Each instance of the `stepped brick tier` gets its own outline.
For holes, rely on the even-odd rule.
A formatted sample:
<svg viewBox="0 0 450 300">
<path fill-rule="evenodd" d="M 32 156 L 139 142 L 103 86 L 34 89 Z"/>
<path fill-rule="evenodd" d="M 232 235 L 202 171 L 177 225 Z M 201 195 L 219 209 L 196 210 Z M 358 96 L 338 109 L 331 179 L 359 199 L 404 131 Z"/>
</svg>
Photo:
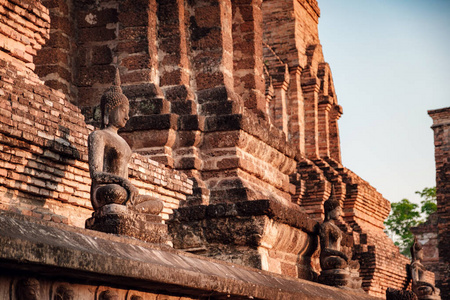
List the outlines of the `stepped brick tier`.
<svg viewBox="0 0 450 300">
<path fill-rule="evenodd" d="M 101 299 L 115 298 L 132 299 L 157 297 L 138 293 L 146 291 L 198 299 L 208 291 L 209 295 L 271 299 L 326 299 L 368 299 L 372 296 L 384 297 L 387 287 L 402 289 L 408 285 L 407 268 L 408 261 L 383 231 L 383 222 L 390 212 L 390 203 L 368 183 L 342 165 L 337 121 L 344 111 L 337 101 L 330 67 L 324 60 L 317 29 L 320 11 L 316 0 L 220 0 L 136 0 L 105 0 L 93 1 L 71 0 L 0 0 L 0 210 L 32 217 L 18 220 L 11 214 L 3 214 L 3 219 L 31 231 L 2 230 L 0 236 L 10 246 L 0 256 L 1 265 L 18 271 L 12 275 L 2 274 L 0 293 L 21 293 L 31 289 L 60 295 L 71 292 L 72 287 Z M 161 199 L 165 206 L 160 216 L 169 228 L 169 245 L 210 258 L 199 257 L 164 246 L 155 252 L 143 249 L 152 245 L 135 240 L 82 229 L 89 217 L 103 218 L 102 211 L 92 215 L 87 142 L 88 136 L 100 123 L 100 97 L 113 81 L 116 69 L 120 72 L 123 92 L 130 101 L 130 120 L 119 132 L 134 151 L 128 170 L 129 181 L 139 189 L 139 193 Z M 363 289 L 371 296 L 338 290 L 298 279 L 316 280 L 320 271 L 318 241 L 319 225 L 324 219 L 323 205 L 333 187 L 343 213 L 335 222 L 343 233 L 340 251 L 353 260 L 359 261 Z M 31 219 L 39 219 L 43 235 L 50 230 L 56 239 L 39 240 L 39 231 L 32 231 Z M 62 271 L 64 282 L 55 281 L 51 270 Z M 152 254 L 144 258 L 130 256 L 127 251 Z M 87 283 L 93 277 L 99 279 L 95 288 Z M 110 250 L 117 249 L 116 258 L 107 257 Z M 102 248 L 90 243 L 101 238 Z M 116 267 L 107 263 L 115 259 L 121 263 Z M 174 279 L 179 269 L 183 279 Z"/>
</svg>

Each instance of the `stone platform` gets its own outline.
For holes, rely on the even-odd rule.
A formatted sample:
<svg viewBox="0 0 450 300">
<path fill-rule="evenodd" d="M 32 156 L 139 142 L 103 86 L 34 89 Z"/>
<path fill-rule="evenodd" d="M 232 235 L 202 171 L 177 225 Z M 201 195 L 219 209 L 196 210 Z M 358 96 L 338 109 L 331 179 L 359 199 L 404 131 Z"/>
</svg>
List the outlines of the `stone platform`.
<svg viewBox="0 0 450 300">
<path fill-rule="evenodd" d="M 186 299 L 245 299 L 342 299 L 351 300 L 378 299 L 367 295 L 342 290 L 306 281 L 194 255 L 175 250 L 167 246 L 150 244 L 134 239 L 57 224 L 53 224 L 9 213 L 0 212 L 0 223 L 0 294 L 8 299 L 19 279 L 26 277 L 35 277 L 39 283 L 39 291 L 42 298 L 48 299 L 59 286 L 73 290 L 74 294 L 85 299 L 96 299 L 101 292 L 109 289 L 121 299 L 130 299 L 138 295 L 142 299 L 156 299 L 154 295 L 165 295 L 163 299 L 178 299 L 182 296 Z"/>
</svg>

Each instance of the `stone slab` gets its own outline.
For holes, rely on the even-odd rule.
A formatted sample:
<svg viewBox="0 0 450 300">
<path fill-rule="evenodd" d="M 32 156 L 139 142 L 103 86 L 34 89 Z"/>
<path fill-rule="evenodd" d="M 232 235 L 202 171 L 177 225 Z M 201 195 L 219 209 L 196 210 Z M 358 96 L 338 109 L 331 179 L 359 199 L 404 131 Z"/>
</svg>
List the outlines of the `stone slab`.
<svg viewBox="0 0 450 300">
<path fill-rule="evenodd" d="M 50 223 L 8 213 L 0 212 L 0 270 L 20 270 L 75 280 L 81 280 L 128 287 L 150 291 L 155 290 L 169 294 L 182 294 L 187 296 L 216 295 L 223 295 L 233 299 L 245 296 L 261 299 L 348 299 L 378 299 L 367 295 L 355 293 L 321 285 L 315 283 L 274 274 L 176 251 L 167 246 L 149 244 L 133 239 Z"/>
</svg>

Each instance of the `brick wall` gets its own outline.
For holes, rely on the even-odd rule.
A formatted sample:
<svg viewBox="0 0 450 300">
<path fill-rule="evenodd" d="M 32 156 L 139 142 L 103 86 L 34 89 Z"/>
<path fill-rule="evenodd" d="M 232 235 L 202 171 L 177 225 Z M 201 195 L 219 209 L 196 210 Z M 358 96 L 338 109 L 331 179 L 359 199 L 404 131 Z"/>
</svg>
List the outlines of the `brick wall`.
<svg viewBox="0 0 450 300">
<path fill-rule="evenodd" d="M 48 8 L 51 22 L 50 37 L 41 50 L 38 51 L 34 60 L 36 65 L 36 72 L 46 85 L 65 94 L 69 101 L 76 102 L 78 90 L 76 84 L 76 74 L 71 71 L 75 68 L 76 62 L 76 34 L 73 1 L 69 0 L 44 0 L 41 3 Z"/>
<path fill-rule="evenodd" d="M 1 1 L 0 12 L 1 19 L 0 26 L 0 49 L 2 52 L 2 58 L 8 55 L 24 64 L 24 67 L 29 70 L 35 70 L 33 59 L 39 49 L 41 49 L 45 41 L 49 37 L 50 19 L 48 10 L 39 2 L 31 0 L 26 0 L 20 1 Z"/>
</svg>

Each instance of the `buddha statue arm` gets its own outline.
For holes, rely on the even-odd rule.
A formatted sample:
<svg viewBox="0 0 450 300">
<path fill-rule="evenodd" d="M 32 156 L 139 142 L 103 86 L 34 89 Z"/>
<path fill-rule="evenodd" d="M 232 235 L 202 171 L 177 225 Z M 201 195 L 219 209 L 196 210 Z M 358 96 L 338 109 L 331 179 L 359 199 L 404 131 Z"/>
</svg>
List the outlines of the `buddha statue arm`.
<svg viewBox="0 0 450 300">
<path fill-rule="evenodd" d="M 336 256 L 340 257 L 346 261 L 347 262 L 349 261 L 348 256 L 342 252 L 340 251 L 329 248 L 325 248 L 321 250 L 324 255 L 327 256 Z"/>
</svg>

